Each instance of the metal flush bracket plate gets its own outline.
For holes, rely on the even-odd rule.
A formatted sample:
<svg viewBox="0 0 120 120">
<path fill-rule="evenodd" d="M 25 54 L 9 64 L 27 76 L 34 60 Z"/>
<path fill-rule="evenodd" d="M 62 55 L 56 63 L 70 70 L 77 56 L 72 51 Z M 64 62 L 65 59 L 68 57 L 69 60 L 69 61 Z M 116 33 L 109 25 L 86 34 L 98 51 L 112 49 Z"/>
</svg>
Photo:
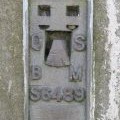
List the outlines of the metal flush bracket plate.
<svg viewBox="0 0 120 120">
<path fill-rule="evenodd" d="M 24 50 L 23 48 L 24 55 L 23 57 L 24 61 L 25 101 L 25 114 L 24 119 L 27 120 L 73 120 L 92 120 L 92 111 L 90 110 L 94 105 L 90 104 L 92 93 L 93 87 L 91 86 L 92 78 L 92 33 L 93 1 L 77 0 L 63 0 L 59 1 L 53 0 L 33 0 L 29 1 L 25 0 L 23 4 L 23 42 Z"/>
</svg>

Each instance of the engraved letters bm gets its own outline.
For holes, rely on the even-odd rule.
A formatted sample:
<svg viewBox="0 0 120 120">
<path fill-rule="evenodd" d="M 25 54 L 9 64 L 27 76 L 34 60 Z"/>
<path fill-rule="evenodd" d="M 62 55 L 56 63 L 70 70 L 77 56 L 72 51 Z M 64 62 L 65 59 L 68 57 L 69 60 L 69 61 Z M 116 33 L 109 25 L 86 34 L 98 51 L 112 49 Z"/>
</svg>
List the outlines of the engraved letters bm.
<svg viewBox="0 0 120 120">
<path fill-rule="evenodd" d="M 86 45 L 85 42 L 85 37 L 81 35 L 77 35 L 74 39 L 73 48 L 77 51 L 81 51 L 85 50 Z"/>
<path fill-rule="evenodd" d="M 31 67 L 32 69 L 31 73 L 32 72 L 31 76 L 32 74 L 32 78 L 33 80 L 37 80 L 41 79 L 42 75 L 42 71 L 41 67 L 37 66 L 38 65 L 34 65 Z"/>
</svg>

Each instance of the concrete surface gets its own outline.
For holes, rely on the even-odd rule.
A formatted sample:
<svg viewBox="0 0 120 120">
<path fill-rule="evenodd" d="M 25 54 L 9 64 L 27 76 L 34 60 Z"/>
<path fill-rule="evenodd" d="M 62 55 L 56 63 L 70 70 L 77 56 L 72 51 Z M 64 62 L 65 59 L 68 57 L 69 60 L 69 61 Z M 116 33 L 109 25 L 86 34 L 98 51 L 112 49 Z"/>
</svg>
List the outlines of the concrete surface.
<svg viewBox="0 0 120 120">
<path fill-rule="evenodd" d="M 23 49 L 22 46 L 22 1 L 20 0 L 0 0 L 0 120 L 23 120 L 23 102 L 23 96 L 24 92 L 23 87 L 24 87 L 23 68 L 23 63 L 22 56 L 23 58 L 22 49 Z"/>
</svg>

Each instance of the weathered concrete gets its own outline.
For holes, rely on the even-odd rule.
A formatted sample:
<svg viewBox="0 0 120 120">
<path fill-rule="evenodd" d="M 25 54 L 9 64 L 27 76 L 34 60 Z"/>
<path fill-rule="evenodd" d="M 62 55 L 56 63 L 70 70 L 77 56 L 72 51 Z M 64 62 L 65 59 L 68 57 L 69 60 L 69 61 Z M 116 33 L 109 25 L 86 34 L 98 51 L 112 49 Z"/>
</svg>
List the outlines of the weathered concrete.
<svg viewBox="0 0 120 120">
<path fill-rule="evenodd" d="M 120 120 L 120 68 L 119 70 L 120 64 L 120 35 L 119 37 L 120 31 L 120 0 L 105 0 L 103 1 L 99 0 L 95 0 L 94 3 L 94 62 L 95 60 L 94 72 L 95 86 L 96 84 L 95 91 L 95 120 Z"/>
<path fill-rule="evenodd" d="M 93 73 L 94 71 L 95 89 L 95 118 L 93 117 L 96 120 L 120 120 L 120 0 L 94 0 L 94 57 L 94 68 Z M 22 49 L 22 1 L 18 0 L 0 0 L 0 43 L 1 41 L 0 47 L 1 51 L 0 52 L 0 120 L 23 120 L 23 111 L 24 113 L 23 104 L 24 104 L 23 99 L 24 90 L 23 82 L 24 84 L 23 78 L 23 65 L 22 56 L 23 58 Z"/>
<path fill-rule="evenodd" d="M 0 120 L 23 120 L 23 114 L 24 110 L 23 109 L 23 93 L 24 95 L 23 87 L 24 83 L 23 74 L 23 68 L 22 61 L 23 63 L 22 56 L 23 58 L 22 51 L 22 0 L 0 0 Z"/>
</svg>

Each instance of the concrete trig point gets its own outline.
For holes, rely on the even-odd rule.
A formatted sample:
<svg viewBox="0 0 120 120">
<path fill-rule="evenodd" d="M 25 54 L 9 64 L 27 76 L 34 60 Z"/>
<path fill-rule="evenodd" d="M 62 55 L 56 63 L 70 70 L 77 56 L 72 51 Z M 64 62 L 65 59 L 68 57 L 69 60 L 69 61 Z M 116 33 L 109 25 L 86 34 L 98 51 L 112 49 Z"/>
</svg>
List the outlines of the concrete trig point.
<svg viewBox="0 0 120 120">
<path fill-rule="evenodd" d="M 30 20 L 29 18 L 30 24 L 29 55 L 29 59 L 30 63 L 29 66 L 30 70 L 29 77 L 29 93 L 30 97 L 29 99 L 30 103 L 29 108 L 29 112 L 30 120 L 87 120 L 87 100 L 88 102 L 87 95 L 87 50 L 88 41 L 87 36 L 87 5 L 87 0 L 62 0 L 58 1 L 54 0 L 31 0 L 30 5 Z"/>
</svg>

